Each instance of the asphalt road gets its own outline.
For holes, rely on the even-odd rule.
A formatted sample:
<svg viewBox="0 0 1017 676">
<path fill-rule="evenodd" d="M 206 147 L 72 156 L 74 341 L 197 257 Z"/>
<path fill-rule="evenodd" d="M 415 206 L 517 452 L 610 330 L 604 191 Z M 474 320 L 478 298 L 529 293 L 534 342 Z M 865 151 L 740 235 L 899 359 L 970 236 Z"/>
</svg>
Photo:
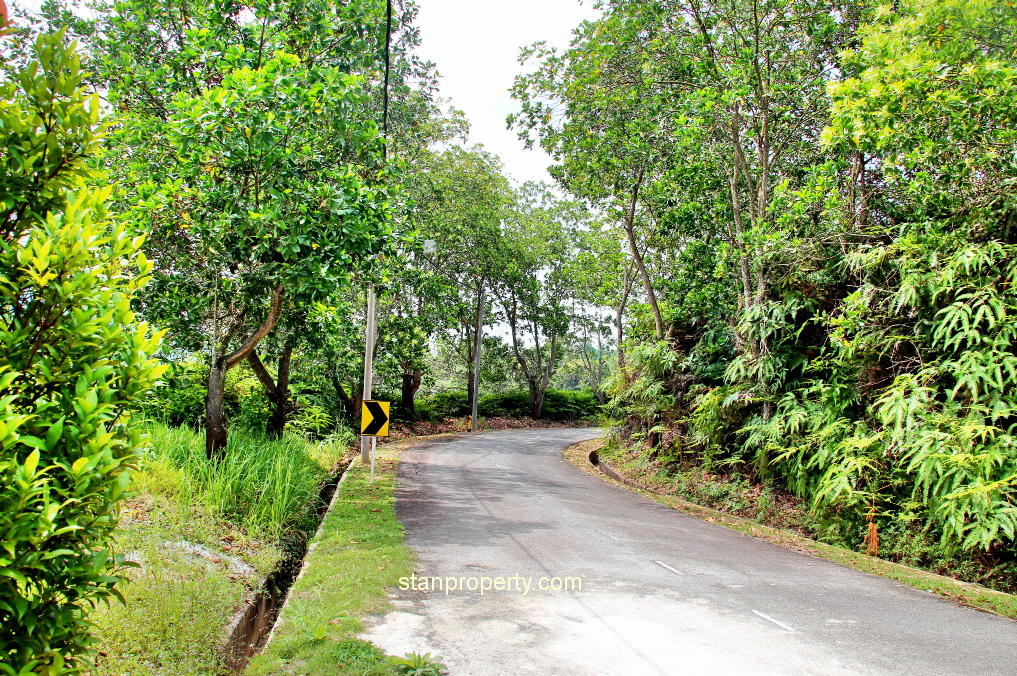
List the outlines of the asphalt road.
<svg viewBox="0 0 1017 676">
<path fill-rule="evenodd" d="M 566 445 L 595 436 L 596 430 L 529 430 L 490 433 L 445 443 L 424 443 L 403 452 L 396 507 L 419 560 L 417 576 L 395 594 L 395 611 L 376 619 L 365 636 L 390 653 L 427 652 L 439 654 L 453 676 L 511 674 L 626 676 L 673 674 L 964 674 L 1017 674 L 1017 623 L 960 606 L 906 586 L 773 545 L 681 513 L 604 482 L 568 464 L 559 453 Z M 566 584 L 565 578 L 581 578 L 581 589 L 552 589 Z"/>
</svg>

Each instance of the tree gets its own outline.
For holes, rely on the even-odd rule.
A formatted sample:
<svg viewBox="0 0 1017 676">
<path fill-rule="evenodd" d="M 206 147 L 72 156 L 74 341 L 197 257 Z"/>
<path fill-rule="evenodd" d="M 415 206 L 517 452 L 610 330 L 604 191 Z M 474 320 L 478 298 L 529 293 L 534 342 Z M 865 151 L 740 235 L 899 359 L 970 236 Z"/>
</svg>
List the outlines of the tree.
<svg viewBox="0 0 1017 676">
<path fill-rule="evenodd" d="M 567 189 L 609 207 L 619 217 L 654 320 L 654 334 L 659 341 L 672 332 L 666 324 L 668 311 L 658 299 L 661 281 L 654 282 L 644 249 L 651 240 L 680 232 L 686 241 L 711 242 L 718 225 L 733 260 L 740 311 L 747 313 L 736 329 L 750 376 L 766 410 L 770 408 L 775 366 L 768 358 L 765 330 L 758 329 L 768 297 L 769 270 L 764 253 L 776 243 L 775 187 L 779 185 L 801 186 L 812 167 L 825 159 L 817 140 L 826 118 L 826 85 L 837 72 L 836 54 L 851 33 L 852 22 L 837 19 L 858 14 L 853 3 L 801 2 L 738 2 L 716 6 L 686 1 L 647 3 L 619 0 L 606 3 L 604 18 L 582 25 L 570 49 L 561 56 L 538 45 L 524 52 L 523 59 L 536 56 L 542 61 L 536 73 L 518 77 L 513 93 L 522 103 L 522 112 L 509 119 L 531 143 L 531 133 L 560 161 L 555 174 Z"/>
<path fill-rule="evenodd" d="M 213 348 L 206 416 L 206 442 L 210 457 L 225 447 L 226 433 L 222 395 L 226 372 L 247 358 L 279 321 L 285 303 L 314 303 L 347 282 L 352 271 L 389 247 L 392 230 L 384 173 L 371 165 L 379 144 L 373 124 L 355 125 L 361 102 L 357 78 L 329 69 L 304 68 L 295 56 L 278 53 L 257 71 L 243 67 L 224 75 L 222 83 L 196 99 L 180 95 L 171 106 L 169 117 L 158 129 L 175 164 L 172 175 L 140 185 L 146 198 L 134 212 L 139 222 L 153 225 L 153 236 L 173 242 L 190 242 L 201 258 L 192 261 L 154 251 L 163 289 L 180 277 L 200 280 L 208 290 L 203 309 L 196 317 Z M 171 313 L 177 303 L 161 300 L 147 305 L 145 311 L 170 323 L 180 324 L 180 316 Z M 362 167 L 342 163 L 343 158 L 365 162 Z M 170 299 L 193 304 L 193 296 Z M 260 322 L 250 329 L 252 318 L 261 316 Z"/>
<path fill-rule="evenodd" d="M 610 370 L 608 361 L 612 344 L 610 324 L 614 324 L 614 347 L 617 352 L 616 365 L 619 369 L 625 365 L 623 348 L 626 311 L 635 277 L 633 266 L 615 232 L 595 220 L 587 229 L 574 232 L 574 250 L 564 263 L 564 276 L 571 281 L 571 321 L 582 333 L 573 333 L 576 339 L 573 347 L 585 369 L 587 382 L 602 405 L 606 400 L 602 385 Z"/>
<path fill-rule="evenodd" d="M 393 230 L 376 126 L 367 115 L 366 78 L 348 72 L 374 63 L 361 51 L 372 44 L 371 26 L 378 13 L 373 3 L 350 4 L 339 17 L 323 3 L 289 7 L 284 3 L 261 2 L 250 11 L 211 12 L 198 5 L 158 9 L 140 1 L 118 4 L 104 21 L 96 43 L 101 81 L 110 88 L 111 102 L 122 110 L 125 123 L 116 141 L 133 151 L 112 164 L 132 198 L 142 200 L 133 210 L 140 229 L 153 232 L 150 246 L 158 277 L 146 299 L 145 312 L 171 325 L 177 344 L 211 352 L 206 418 L 206 444 L 210 457 L 220 451 L 227 441 L 221 388 L 227 371 L 246 359 L 290 307 L 319 300 L 348 281 L 354 270 L 388 248 Z M 350 20 L 342 31 L 331 30 L 341 18 Z M 286 411 L 284 400 L 274 408 L 277 418 Z"/>
<path fill-rule="evenodd" d="M 500 263 L 501 221 L 511 197 L 510 187 L 498 159 L 479 147 L 468 149 L 454 147 L 444 152 L 434 154 L 420 160 L 415 179 L 408 192 L 415 203 L 414 215 L 421 237 L 437 240 L 437 253 L 421 257 L 432 272 L 430 283 L 440 285 L 432 289 L 440 325 L 452 337 L 451 342 L 465 364 L 471 366 L 475 359 L 476 326 Z M 474 396 L 471 377 L 466 387 L 471 404 Z"/>
<path fill-rule="evenodd" d="M 503 223 L 502 267 L 496 278 L 495 294 L 499 298 L 503 319 L 508 323 L 512 353 L 527 384 L 531 417 L 540 419 L 544 395 L 561 357 L 561 347 L 570 326 L 567 304 L 571 293 L 571 280 L 565 273 L 575 235 L 586 215 L 582 205 L 557 199 L 546 185 L 529 182 L 516 191 L 515 200 Z"/>
<path fill-rule="evenodd" d="M 220 391 L 225 372 L 243 360 L 250 361 L 273 403 L 269 431 L 276 434 L 285 423 L 289 391 L 258 365 L 257 345 L 280 321 L 282 326 L 301 327 L 307 306 L 349 286 L 360 269 L 376 265 L 375 255 L 393 251 L 394 178 L 382 165 L 376 122 L 382 118 L 382 63 L 386 34 L 385 3 L 369 0 L 336 4 L 324 1 L 261 0 L 249 6 L 212 7 L 191 1 L 165 6 L 141 0 L 102 5 L 91 42 L 95 51 L 99 85 L 107 87 L 126 124 L 112 143 L 130 152 L 112 155 L 111 169 L 121 178 L 125 208 L 141 198 L 145 206 L 136 211 L 140 225 L 157 233 L 150 245 L 160 273 L 147 299 L 146 310 L 171 325 L 171 338 L 178 347 L 211 353 L 206 436 L 210 455 L 223 446 L 226 436 Z M 411 51 L 420 42 L 412 23 L 417 7 L 410 1 L 395 4 L 387 148 L 395 154 L 411 155 L 443 126 L 435 116 L 433 66 L 419 61 Z M 297 350 L 301 329 L 290 330 L 291 350 Z"/>
</svg>

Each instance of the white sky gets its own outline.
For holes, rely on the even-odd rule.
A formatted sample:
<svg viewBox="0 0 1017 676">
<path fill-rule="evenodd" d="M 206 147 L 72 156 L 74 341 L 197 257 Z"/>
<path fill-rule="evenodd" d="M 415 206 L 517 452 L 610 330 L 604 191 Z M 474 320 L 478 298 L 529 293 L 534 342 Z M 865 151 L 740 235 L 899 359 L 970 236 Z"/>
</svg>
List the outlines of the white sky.
<svg viewBox="0 0 1017 676">
<path fill-rule="evenodd" d="M 572 30 L 584 20 L 596 18 L 600 13 L 592 7 L 591 0 L 419 0 L 420 11 L 418 19 L 422 42 L 419 52 L 421 57 L 435 62 L 441 77 L 440 96 L 451 99 L 452 105 L 464 111 L 471 125 L 470 144 L 479 143 L 502 158 L 507 173 L 518 181 L 535 180 L 552 181 L 545 169 L 551 159 L 538 148 L 526 150 L 514 132 L 506 129 L 505 117 L 519 108 L 508 92 L 514 78 L 522 69 L 517 59 L 521 47 L 545 39 L 549 45 L 561 48 L 568 46 Z"/>
</svg>

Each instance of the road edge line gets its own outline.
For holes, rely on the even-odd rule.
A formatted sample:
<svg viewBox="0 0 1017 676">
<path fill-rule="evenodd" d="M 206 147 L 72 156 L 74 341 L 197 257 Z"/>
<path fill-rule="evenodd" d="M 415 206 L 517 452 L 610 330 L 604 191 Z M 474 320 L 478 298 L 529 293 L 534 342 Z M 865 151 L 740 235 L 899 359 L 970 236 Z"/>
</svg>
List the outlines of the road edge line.
<svg viewBox="0 0 1017 676">
<path fill-rule="evenodd" d="M 606 440 L 602 438 L 574 443 L 562 451 L 562 457 L 577 468 L 619 488 L 635 493 L 688 515 L 770 543 L 862 572 L 898 582 L 917 590 L 931 593 L 958 604 L 1013 620 L 1017 620 L 1017 596 L 978 585 L 820 542 L 791 531 L 774 527 L 697 504 L 680 497 L 659 492 L 640 484 L 599 459 L 599 452 L 606 444 Z M 593 453 L 598 453 L 594 464 Z"/>
</svg>

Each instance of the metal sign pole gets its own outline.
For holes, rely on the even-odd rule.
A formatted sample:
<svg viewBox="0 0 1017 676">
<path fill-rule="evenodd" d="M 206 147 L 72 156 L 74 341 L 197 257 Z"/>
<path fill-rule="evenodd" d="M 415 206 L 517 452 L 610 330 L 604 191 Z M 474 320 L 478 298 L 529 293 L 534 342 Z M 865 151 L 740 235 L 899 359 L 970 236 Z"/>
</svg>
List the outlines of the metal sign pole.
<svg viewBox="0 0 1017 676">
<path fill-rule="evenodd" d="M 471 432 L 478 432 L 478 409 L 480 374 L 480 363 L 482 342 L 484 309 L 484 292 L 483 283 L 479 287 L 478 307 L 476 321 L 476 339 L 474 355 L 473 394 L 471 417 Z"/>
<path fill-rule="evenodd" d="M 365 334 L 365 346 L 364 369 L 362 396 L 362 401 L 369 401 L 372 397 L 373 363 L 373 359 L 375 344 L 375 331 L 377 308 L 377 301 L 374 286 L 370 285 L 368 293 L 368 304 Z M 361 461 L 367 463 L 370 458 L 368 437 L 361 436 Z"/>
<path fill-rule="evenodd" d="M 371 441 L 371 447 L 370 474 L 370 483 L 374 483 L 375 473 L 375 467 L 376 449 L 377 437 L 375 436 L 370 437 Z"/>
</svg>

